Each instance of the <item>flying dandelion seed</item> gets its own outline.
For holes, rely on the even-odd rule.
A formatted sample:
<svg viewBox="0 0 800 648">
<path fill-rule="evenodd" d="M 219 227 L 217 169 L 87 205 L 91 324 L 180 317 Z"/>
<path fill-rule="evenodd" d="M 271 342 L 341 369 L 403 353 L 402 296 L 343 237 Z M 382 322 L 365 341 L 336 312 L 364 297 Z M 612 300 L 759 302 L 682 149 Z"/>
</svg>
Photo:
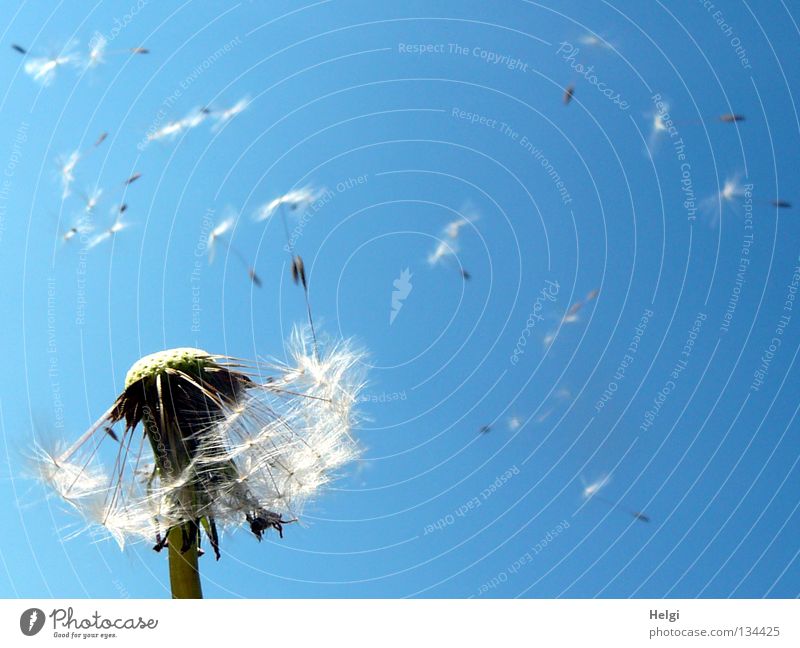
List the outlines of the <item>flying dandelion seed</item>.
<svg viewBox="0 0 800 648">
<path fill-rule="evenodd" d="M 586 34 L 577 39 L 580 43 L 586 46 L 601 49 L 613 49 L 614 47 L 611 43 L 600 37 L 593 34 Z"/>
<path fill-rule="evenodd" d="M 432 253 L 428 255 L 427 260 L 428 264 L 432 267 L 439 265 L 444 265 L 457 271 L 463 280 L 467 281 L 471 279 L 471 274 L 465 269 L 460 266 L 454 258 L 459 248 L 456 240 L 449 241 L 441 240 Z"/>
<path fill-rule="evenodd" d="M 599 293 L 599 289 L 593 289 L 586 295 L 585 300 L 586 302 L 590 302 L 594 300 L 598 297 Z"/>
<path fill-rule="evenodd" d="M 668 108 L 665 103 L 663 111 L 653 113 L 651 119 L 651 128 L 648 143 L 649 149 L 653 151 L 661 138 L 669 130 L 666 121 L 665 114 L 667 114 Z"/>
<path fill-rule="evenodd" d="M 611 481 L 610 476 L 605 475 L 594 482 L 586 485 L 584 481 L 583 498 L 587 500 L 591 499 L 600 501 L 606 504 L 613 510 L 618 510 L 625 513 L 638 521 L 649 523 L 651 519 L 645 513 L 626 508 L 619 503 L 606 498 L 599 494 Z"/>
<path fill-rule="evenodd" d="M 583 497 L 586 499 L 592 498 L 610 483 L 611 479 L 609 475 L 603 475 L 593 482 L 586 484 L 584 482 Z"/>
<path fill-rule="evenodd" d="M 104 62 L 108 41 L 104 36 L 100 35 L 92 40 L 87 61 L 87 68 L 95 67 Z"/>
<path fill-rule="evenodd" d="M 726 114 L 720 115 L 718 119 L 724 123 L 734 123 L 738 122 L 745 121 L 745 116 L 739 114 L 727 113 Z"/>
<path fill-rule="evenodd" d="M 119 232 L 128 227 L 129 225 L 118 218 L 109 228 L 93 237 L 89 242 L 87 248 L 91 249 L 114 237 Z"/>
<path fill-rule="evenodd" d="M 514 415 L 514 416 L 509 417 L 507 425 L 510 431 L 515 431 L 522 426 L 522 419 L 518 416 Z"/>
<path fill-rule="evenodd" d="M 247 261 L 242 252 L 236 247 L 232 243 L 226 235 L 233 227 L 236 221 L 236 215 L 232 214 L 232 210 L 228 210 L 229 215 L 220 222 L 209 234 L 206 247 L 210 265 L 215 257 L 218 243 L 224 245 L 245 268 L 250 279 L 257 287 L 261 287 L 262 283 L 255 270 Z"/>
<path fill-rule="evenodd" d="M 472 224 L 479 220 L 480 216 L 469 203 L 468 203 L 461 207 L 459 218 L 448 223 L 444 229 L 444 233 L 451 239 L 456 239 L 460 236 L 461 229 L 467 225 Z"/>
<path fill-rule="evenodd" d="M 310 206 L 323 195 L 325 189 L 317 189 L 307 186 L 302 188 L 290 191 L 285 194 L 274 199 L 258 208 L 255 215 L 255 220 L 259 222 L 269 219 L 280 207 L 285 207 L 294 212 L 302 211 Z"/>
<path fill-rule="evenodd" d="M 726 179 L 721 190 L 715 195 L 709 197 L 700 202 L 701 211 L 711 216 L 710 226 L 716 226 L 723 213 L 726 204 L 736 207 L 745 194 L 745 190 L 740 182 L 739 175 L 732 178 Z"/>
<path fill-rule="evenodd" d="M 551 332 L 546 333 L 542 340 L 543 345 L 545 349 L 548 349 L 553 343 L 556 337 L 556 333 L 551 331 Z"/>
<path fill-rule="evenodd" d="M 142 177 L 142 173 L 136 172 L 124 181 L 124 186 L 128 186 L 135 182 Z"/>
<path fill-rule="evenodd" d="M 93 145 L 95 148 L 102 144 L 106 139 L 108 136 L 108 132 L 102 132 L 94 143 Z"/>
<path fill-rule="evenodd" d="M 211 111 L 207 108 L 195 109 L 183 118 L 178 120 L 169 122 L 159 129 L 147 135 L 147 141 L 155 141 L 165 139 L 174 139 L 183 132 L 195 128 L 204 122 L 208 117 Z"/>
<path fill-rule="evenodd" d="M 108 56 L 128 54 L 141 55 L 150 53 L 148 49 L 141 47 L 136 47 L 119 50 L 108 51 L 108 40 L 101 34 L 97 34 L 90 42 L 89 47 L 90 47 L 86 65 L 89 68 L 96 67 L 106 62 Z"/>
<path fill-rule="evenodd" d="M 71 186 L 75 179 L 75 168 L 80 158 L 80 151 L 76 150 L 65 157 L 59 158 L 59 172 L 62 188 L 62 200 L 70 196 Z"/>
<path fill-rule="evenodd" d="M 295 521 L 305 502 L 318 494 L 340 468 L 357 458 L 360 450 L 350 434 L 357 418 L 353 407 L 363 386 L 363 355 L 343 340 L 327 346 L 325 353 L 310 355 L 307 334 L 296 329 L 288 345 L 290 363 L 260 363 L 248 370 L 237 360 L 191 348 L 174 349 L 146 356 L 133 365 L 126 377 L 124 390 L 106 412 L 68 450 L 52 452 L 36 447 L 38 476 L 81 515 L 89 528 L 100 527 L 123 548 L 129 542 L 155 541 L 154 550 L 168 549 L 173 598 L 198 598 L 202 596 L 197 564 L 203 530 L 218 560 L 220 556 L 220 531 L 246 525 L 259 541 L 270 528 L 282 536 L 284 524 Z M 271 377 L 263 383 L 255 382 L 256 375 Z"/>
<path fill-rule="evenodd" d="M 574 84 L 570 84 L 565 90 L 562 99 L 564 105 L 568 105 L 571 101 L 574 95 L 575 89 Z"/>
<path fill-rule="evenodd" d="M 574 315 L 580 311 L 584 304 L 584 302 L 582 301 L 578 301 L 574 303 L 573 302 L 572 306 L 568 309 L 567 315 Z"/>
<path fill-rule="evenodd" d="M 446 259 L 456 254 L 458 250 L 458 245 L 456 241 L 452 242 L 440 241 L 432 253 L 428 256 L 427 260 L 429 265 L 434 266 L 438 265 Z"/>
<path fill-rule="evenodd" d="M 61 238 L 64 243 L 68 242 L 74 238 L 74 237 L 89 234 L 93 229 L 91 223 L 86 218 L 82 217 L 77 220 L 75 224 L 62 234 Z"/>
<path fill-rule="evenodd" d="M 456 253 L 457 249 L 457 243 L 448 243 L 444 241 L 440 241 L 433 252 L 427 258 L 429 265 L 434 266 L 438 264 L 445 258 Z"/>
<path fill-rule="evenodd" d="M 97 206 L 102 196 L 103 192 L 102 188 L 95 188 L 88 193 L 78 192 L 78 194 L 84 202 L 84 210 L 88 213 L 93 212 Z"/>
<path fill-rule="evenodd" d="M 250 102 L 250 97 L 245 97 L 229 108 L 218 111 L 212 112 L 212 117 L 216 119 L 216 122 L 212 128 L 212 131 L 215 132 L 219 130 L 226 124 L 236 116 L 243 112 L 248 106 Z"/>
<path fill-rule="evenodd" d="M 28 53 L 26 49 L 21 46 L 17 44 L 12 44 L 11 46 L 13 50 L 23 55 L 25 55 Z"/>
<path fill-rule="evenodd" d="M 492 430 L 492 426 L 490 425 L 483 425 L 479 430 L 480 435 L 481 434 L 487 434 Z"/>
<path fill-rule="evenodd" d="M 23 69 L 33 80 L 44 86 L 49 86 L 55 78 L 58 69 L 68 65 L 74 65 L 78 63 L 78 56 L 72 52 L 73 44 L 70 45 L 57 55 L 46 57 L 38 57 L 28 60 L 24 65 Z"/>
<path fill-rule="evenodd" d="M 792 207 L 791 203 L 787 201 L 778 199 L 770 200 L 770 204 L 774 207 L 784 209 L 788 209 Z"/>
</svg>

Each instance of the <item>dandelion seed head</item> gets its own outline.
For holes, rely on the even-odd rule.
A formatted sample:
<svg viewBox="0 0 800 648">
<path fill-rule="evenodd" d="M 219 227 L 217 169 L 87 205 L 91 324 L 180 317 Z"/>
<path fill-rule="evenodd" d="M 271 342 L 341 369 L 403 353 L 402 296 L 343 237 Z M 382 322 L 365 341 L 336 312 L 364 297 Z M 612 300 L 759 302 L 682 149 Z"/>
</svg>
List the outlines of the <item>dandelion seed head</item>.
<svg viewBox="0 0 800 648">
<path fill-rule="evenodd" d="M 188 347 L 151 354 L 134 363 L 125 378 L 125 390 L 105 415 L 71 448 L 61 453 L 38 453 L 39 476 L 60 496 L 80 512 L 89 528 L 98 529 L 124 547 L 128 542 L 156 539 L 173 527 L 203 519 L 224 529 L 248 524 L 259 540 L 267 528 L 280 529 L 285 515 L 293 517 L 334 478 L 340 468 L 357 457 L 360 449 L 350 434 L 357 417 L 353 408 L 363 384 L 363 355 L 346 342 L 332 343 L 314 354 L 307 330 L 296 329 L 288 343 L 288 361 L 259 364 L 259 372 L 270 372 L 270 380 L 260 383 L 238 370 L 233 360 Z M 125 429 L 116 442 L 101 427 L 124 423 Z M 103 442 L 112 444 L 104 462 L 100 459 Z M 142 425 L 145 438 L 133 432 Z M 140 439 L 144 449 L 135 450 L 136 439 Z"/>
</svg>

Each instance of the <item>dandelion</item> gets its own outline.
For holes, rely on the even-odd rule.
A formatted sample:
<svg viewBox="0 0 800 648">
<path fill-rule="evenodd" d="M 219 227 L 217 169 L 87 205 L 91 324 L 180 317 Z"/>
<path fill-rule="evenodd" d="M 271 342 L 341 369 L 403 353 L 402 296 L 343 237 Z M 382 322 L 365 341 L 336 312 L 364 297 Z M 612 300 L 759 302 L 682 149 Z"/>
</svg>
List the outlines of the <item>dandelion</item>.
<svg viewBox="0 0 800 648">
<path fill-rule="evenodd" d="M 102 197 L 103 190 L 99 186 L 87 193 L 79 192 L 79 194 L 84 203 L 84 208 L 87 213 L 93 212 Z"/>
<path fill-rule="evenodd" d="M 564 105 L 568 105 L 571 101 L 574 95 L 575 89 L 574 83 L 566 87 L 562 99 Z"/>
<path fill-rule="evenodd" d="M 257 287 L 262 286 L 261 281 L 254 269 L 248 262 L 240 250 L 233 245 L 226 235 L 234 226 L 236 219 L 235 215 L 229 215 L 218 224 L 209 234 L 206 247 L 210 265 L 215 257 L 218 242 L 223 245 L 244 265 L 251 280 Z"/>
<path fill-rule="evenodd" d="M 711 216 L 710 226 L 715 226 L 721 217 L 725 204 L 736 205 L 745 193 L 744 189 L 740 182 L 739 175 L 732 178 L 726 179 L 721 190 L 715 195 L 708 197 L 700 203 L 700 209 Z"/>
<path fill-rule="evenodd" d="M 468 224 L 472 224 L 479 220 L 479 215 L 468 203 L 461 208 L 461 216 L 457 219 L 447 224 L 444 229 L 444 233 L 451 239 L 457 239 L 460 234 L 461 229 Z"/>
<path fill-rule="evenodd" d="M 726 123 L 732 123 L 744 121 L 746 119 L 743 115 L 731 113 L 727 113 L 719 116 L 719 121 Z"/>
<path fill-rule="evenodd" d="M 509 417 L 507 425 L 510 431 L 515 431 L 522 426 L 522 418 L 516 415 L 512 415 L 514 416 Z"/>
<path fill-rule="evenodd" d="M 212 131 L 216 132 L 237 115 L 244 111 L 250 103 L 249 97 L 244 97 L 231 107 L 223 110 L 211 113 L 216 120 L 216 122 L 212 128 Z"/>
<path fill-rule="evenodd" d="M 613 510 L 619 510 L 629 515 L 638 521 L 649 523 L 650 519 L 649 516 L 642 512 L 626 508 L 619 503 L 599 495 L 599 492 L 603 489 L 610 483 L 611 479 L 609 475 L 603 475 L 597 480 L 587 485 L 584 481 L 583 496 L 585 500 L 593 499 L 601 501 L 608 505 Z"/>
<path fill-rule="evenodd" d="M 611 480 L 610 476 L 607 475 L 603 475 L 593 482 L 586 484 L 584 482 L 583 495 L 584 499 L 588 499 L 593 497 L 609 484 Z"/>
<path fill-rule="evenodd" d="M 650 137 L 649 138 L 649 147 L 652 151 L 660 139 L 663 133 L 668 132 L 669 128 L 667 124 L 668 119 L 667 115 L 668 107 L 665 103 L 662 111 L 655 112 L 652 116 Z"/>
<path fill-rule="evenodd" d="M 88 234 L 93 230 L 92 224 L 85 216 L 81 215 L 77 220 L 62 236 L 62 241 L 66 243 L 71 240 L 76 236 L 80 236 Z"/>
<path fill-rule="evenodd" d="M 78 63 L 78 58 L 76 54 L 71 51 L 74 44 L 70 44 L 62 50 L 59 54 L 46 57 L 37 57 L 29 59 L 24 66 L 24 71 L 35 81 L 45 86 L 50 85 L 54 79 L 58 69 L 67 65 Z"/>
<path fill-rule="evenodd" d="M 67 156 L 60 158 L 58 162 L 59 166 L 59 172 L 62 188 L 62 200 L 70 196 L 71 186 L 75 179 L 75 168 L 81 156 L 79 150 L 75 150 Z"/>
<path fill-rule="evenodd" d="M 12 44 L 11 46 L 13 50 L 23 55 L 25 55 L 28 53 L 26 49 L 21 46 L 17 44 Z"/>
<path fill-rule="evenodd" d="M 305 503 L 318 494 L 340 468 L 357 457 L 360 450 L 350 434 L 357 418 L 353 406 L 363 385 L 362 354 L 345 341 L 330 345 L 324 354 L 310 356 L 306 334 L 296 329 L 289 343 L 289 362 L 258 363 L 249 370 L 235 359 L 192 348 L 171 349 L 143 357 L 128 370 L 124 390 L 106 412 L 67 450 L 50 452 L 37 448 L 38 474 L 45 483 L 81 515 L 89 528 L 99 526 L 123 548 L 130 542 L 150 541 L 156 551 L 167 549 L 173 598 L 202 598 L 198 564 L 203 534 L 219 560 L 221 532 L 246 525 L 259 541 L 272 528 L 282 537 L 284 524 L 296 521 Z"/>
<path fill-rule="evenodd" d="M 774 199 L 769 201 L 771 205 L 777 208 L 781 208 L 781 209 L 785 208 L 787 209 L 792 207 L 791 203 L 787 201 L 779 199 Z"/>
<path fill-rule="evenodd" d="M 292 190 L 272 200 L 258 208 L 255 217 L 255 221 L 264 221 L 271 217 L 280 208 L 285 206 L 291 211 L 301 211 L 307 208 L 323 195 L 324 189 L 316 189 L 310 186 L 306 186 L 299 189 Z"/>
<path fill-rule="evenodd" d="M 142 173 L 136 172 L 135 173 L 125 180 L 123 184 L 124 186 L 128 186 L 130 185 L 142 177 Z"/>
<path fill-rule="evenodd" d="M 104 62 L 105 52 L 108 42 L 105 37 L 101 35 L 97 35 L 90 44 L 90 49 L 87 63 L 87 67 L 95 67 L 103 62 Z"/>
<path fill-rule="evenodd" d="M 480 435 L 481 434 L 487 434 L 492 430 L 492 426 L 490 425 L 483 425 L 479 430 Z"/>
<path fill-rule="evenodd" d="M 602 49 L 614 49 L 614 47 L 611 43 L 596 35 L 592 34 L 585 34 L 578 38 L 580 43 L 588 47 L 592 47 Z"/>
<path fill-rule="evenodd" d="M 122 221 L 118 218 L 109 228 L 93 237 L 88 244 L 88 249 L 91 249 L 115 236 L 120 231 L 128 227 L 128 224 Z"/>
<path fill-rule="evenodd" d="M 140 55 L 149 53 L 148 49 L 141 47 L 137 47 L 120 50 L 108 51 L 107 49 L 108 41 L 104 35 L 97 33 L 91 40 L 89 44 L 89 53 L 86 66 L 89 68 L 95 67 L 105 62 L 107 56 L 112 55 L 129 54 Z"/>
<path fill-rule="evenodd" d="M 209 108 L 199 108 L 192 111 L 184 118 L 174 121 L 169 122 L 164 126 L 147 135 L 147 141 L 154 141 L 164 139 L 174 139 L 181 133 L 196 127 L 203 123 L 210 113 Z"/>
<path fill-rule="evenodd" d="M 432 267 L 439 265 L 445 265 L 456 270 L 465 281 L 471 279 L 471 274 L 465 269 L 455 260 L 455 256 L 459 248 L 456 240 L 449 241 L 441 240 L 437 245 L 433 252 L 428 255 L 427 260 L 428 264 Z"/>
</svg>

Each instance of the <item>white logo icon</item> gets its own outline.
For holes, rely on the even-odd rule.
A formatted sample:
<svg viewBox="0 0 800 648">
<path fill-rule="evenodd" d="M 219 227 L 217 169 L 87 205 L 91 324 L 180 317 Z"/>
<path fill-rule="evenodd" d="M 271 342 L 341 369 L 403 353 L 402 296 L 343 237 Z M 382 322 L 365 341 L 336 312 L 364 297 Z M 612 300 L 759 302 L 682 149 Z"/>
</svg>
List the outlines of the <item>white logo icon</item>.
<svg viewBox="0 0 800 648">
<path fill-rule="evenodd" d="M 395 289 L 392 293 L 392 297 L 390 319 L 390 325 L 393 323 L 403 305 L 403 301 L 408 297 L 413 287 L 410 281 L 412 275 L 408 267 L 400 273 L 398 278 L 393 281 L 393 285 Z"/>
</svg>

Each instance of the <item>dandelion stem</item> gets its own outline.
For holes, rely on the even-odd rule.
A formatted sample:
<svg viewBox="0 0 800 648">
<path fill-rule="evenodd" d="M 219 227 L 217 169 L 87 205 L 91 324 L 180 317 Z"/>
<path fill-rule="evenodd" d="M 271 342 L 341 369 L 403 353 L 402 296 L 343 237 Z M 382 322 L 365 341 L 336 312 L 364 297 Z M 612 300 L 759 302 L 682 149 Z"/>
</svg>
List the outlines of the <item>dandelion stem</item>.
<svg viewBox="0 0 800 648">
<path fill-rule="evenodd" d="M 198 599 L 203 598 L 198 567 L 198 561 L 197 540 L 193 541 L 190 547 L 185 552 L 181 552 L 183 542 L 184 530 L 182 526 L 175 526 L 168 533 L 169 569 L 172 599 Z"/>
</svg>

